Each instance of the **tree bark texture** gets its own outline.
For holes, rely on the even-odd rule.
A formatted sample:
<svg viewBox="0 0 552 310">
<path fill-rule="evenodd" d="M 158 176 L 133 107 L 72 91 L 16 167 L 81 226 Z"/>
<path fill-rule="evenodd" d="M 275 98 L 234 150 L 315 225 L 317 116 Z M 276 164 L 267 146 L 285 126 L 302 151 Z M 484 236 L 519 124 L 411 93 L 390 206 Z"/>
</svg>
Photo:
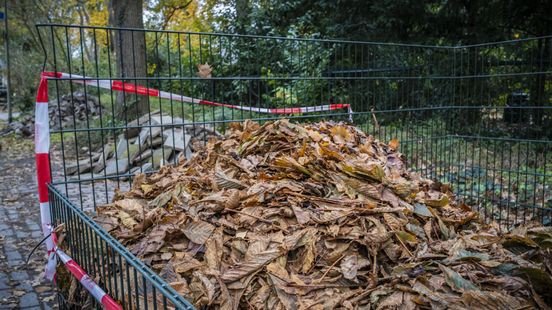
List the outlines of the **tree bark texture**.
<svg viewBox="0 0 552 310">
<path fill-rule="evenodd" d="M 145 32 L 138 30 L 121 30 L 113 30 L 111 34 L 113 39 L 111 47 L 116 59 L 117 69 L 116 71 L 118 76 L 123 77 L 126 82 L 148 86 L 145 80 L 133 80 L 133 78 L 140 78 L 147 77 L 146 50 L 146 45 Z M 114 27 L 119 27 L 140 29 L 144 28 L 142 15 L 143 13 L 143 4 L 141 0 L 111 0 L 109 4 L 109 23 Z M 149 108 L 148 100 L 145 96 L 125 93 L 118 94 L 115 112 L 120 119 L 130 121 L 148 112 Z"/>
</svg>

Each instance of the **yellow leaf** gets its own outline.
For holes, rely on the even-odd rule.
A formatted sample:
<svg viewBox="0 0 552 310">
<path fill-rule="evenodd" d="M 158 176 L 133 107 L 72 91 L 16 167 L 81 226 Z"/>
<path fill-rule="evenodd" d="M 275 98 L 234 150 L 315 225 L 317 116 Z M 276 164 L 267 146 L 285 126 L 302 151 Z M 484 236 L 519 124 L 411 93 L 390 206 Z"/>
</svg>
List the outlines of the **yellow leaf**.
<svg viewBox="0 0 552 310">
<path fill-rule="evenodd" d="M 398 139 L 394 138 L 395 139 L 390 140 L 388 144 L 392 150 L 397 150 L 400 144 Z"/>
<path fill-rule="evenodd" d="M 415 244 L 419 242 L 418 241 L 415 235 L 409 233 L 404 231 L 397 231 L 396 233 L 397 237 L 401 239 L 401 241 L 406 242 L 411 244 Z"/>
<path fill-rule="evenodd" d="M 153 190 L 154 186 L 150 184 L 143 184 L 140 186 L 145 195 L 146 195 Z"/>
<path fill-rule="evenodd" d="M 121 210 L 118 215 L 121 222 L 125 227 L 129 228 L 133 228 L 137 223 L 127 212 Z"/>
<path fill-rule="evenodd" d="M 433 207 L 442 207 L 446 206 L 449 202 L 449 199 L 447 195 L 443 194 L 441 194 L 441 197 L 437 198 L 433 198 L 425 199 L 424 202 L 427 205 Z"/>
<path fill-rule="evenodd" d="M 313 241 L 308 243 L 305 247 L 304 257 L 302 267 L 302 271 L 303 273 L 307 274 L 313 266 L 313 265 L 315 261 L 316 254 L 316 250 L 314 240 Z"/>
<path fill-rule="evenodd" d="M 349 132 L 346 127 L 342 126 L 333 126 L 330 131 L 333 139 L 335 143 L 342 144 L 346 143 L 347 141 L 348 143 L 351 138 L 351 136 Z"/>
</svg>

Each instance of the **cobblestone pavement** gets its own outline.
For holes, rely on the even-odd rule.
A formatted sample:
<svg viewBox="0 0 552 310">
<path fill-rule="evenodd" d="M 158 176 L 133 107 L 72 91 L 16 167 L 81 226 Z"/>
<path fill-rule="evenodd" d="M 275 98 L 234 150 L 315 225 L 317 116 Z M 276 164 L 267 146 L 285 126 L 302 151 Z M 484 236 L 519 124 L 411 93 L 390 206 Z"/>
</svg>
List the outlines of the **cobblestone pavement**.
<svg viewBox="0 0 552 310">
<path fill-rule="evenodd" d="M 25 261 L 31 250 L 42 238 L 34 168 L 34 157 L 31 139 L 14 138 L 13 136 L 0 138 L 0 233 L 0 309 L 48 309 L 55 308 L 55 287 L 50 283 L 42 278 L 42 274 L 46 257 L 45 245 L 41 245 L 35 252 L 29 261 L 28 265 L 25 265 Z"/>
</svg>

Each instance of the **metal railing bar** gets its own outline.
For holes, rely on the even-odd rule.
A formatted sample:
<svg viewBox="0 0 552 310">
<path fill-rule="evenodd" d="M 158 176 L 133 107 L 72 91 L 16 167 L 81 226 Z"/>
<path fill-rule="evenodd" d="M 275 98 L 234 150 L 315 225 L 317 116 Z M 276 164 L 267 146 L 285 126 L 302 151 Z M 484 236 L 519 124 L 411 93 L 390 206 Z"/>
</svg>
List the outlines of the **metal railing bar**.
<svg viewBox="0 0 552 310">
<path fill-rule="evenodd" d="M 151 282 L 152 285 L 164 295 L 168 297 L 173 304 L 181 309 L 195 309 L 191 303 L 190 303 L 181 296 L 171 287 L 166 285 L 166 283 L 154 272 L 131 253 L 120 243 L 110 235 L 81 210 L 76 206 L 66 197 L 50 184 L 48 184 L 49 190 L 54 193 L 61 202 L 81 221 L 89 227 L 105 241 L 116 253 L 124 258 L 126 262 L 130 264 L 141 273 L 144 278 Z"/>
</svg>

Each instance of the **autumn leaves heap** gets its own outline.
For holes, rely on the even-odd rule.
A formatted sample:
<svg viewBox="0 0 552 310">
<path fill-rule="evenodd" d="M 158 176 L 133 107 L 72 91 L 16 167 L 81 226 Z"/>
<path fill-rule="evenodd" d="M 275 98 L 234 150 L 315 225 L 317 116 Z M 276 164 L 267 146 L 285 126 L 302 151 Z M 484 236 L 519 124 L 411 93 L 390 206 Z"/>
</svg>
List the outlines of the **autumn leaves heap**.
<svg viewBox="0 0 552 310">
<path fill-rule="evenodd" d="M 542 284 L 550 280 L 550 251 L 543 240 L 552 240 L 550 229 L 536 226 L 519 228 L 510 234 L 501 235 L 495 226 L 481 223 L 476 212 L 456 201 L 449 187 L 423 178 L 407 170 L 403 156 L 398 151 L 398 140 L 385 144 L 349 125 L 331 122 L 300 124 L 279 120 L 261 125 L 248 121 L 242 124 L 233 124 L 222 140 L 212 140 L 189 160 L 182 159 L 178 166 L 165 166 L 156 174 L 136 176 L 131 191 L 117 193 L 113 203 L 99 208 L 95 220 L 134 254 L 157 272 L 175 289 L 198 307 L 205 306 L 224 309 L 251 308 L 278 309 L 319 309 L 462 308 L 517 309 L 527 307 L 544 307 L 550 298 Z"/>
</svg>

